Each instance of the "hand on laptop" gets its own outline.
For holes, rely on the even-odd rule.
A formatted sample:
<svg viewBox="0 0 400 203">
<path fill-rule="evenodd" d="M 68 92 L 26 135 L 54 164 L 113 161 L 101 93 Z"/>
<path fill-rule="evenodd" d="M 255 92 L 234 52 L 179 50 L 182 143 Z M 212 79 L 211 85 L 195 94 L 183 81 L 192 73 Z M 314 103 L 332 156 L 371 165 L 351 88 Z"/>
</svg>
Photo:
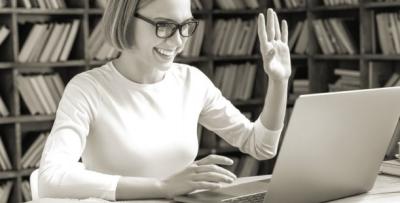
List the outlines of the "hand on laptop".
<svg viewBox="0 0 400 203">
<path fill-rule="evenodd" d="M 265 26 L 265 18 L 263 14 L 259 14 L 258 19 L 258 35 L 260 42 L 260 48 L 264 65 L 264 69 L 270 79 L 274 81 L 280 82 L 288 80 L 291 74 L 291 67 L 290 52 L 288 44 L 288 28 L 286 20 L 282 20 L 281 29 L 276 13 L 271 9 L 267 9 L 267 22 Z"/>
<path fill-rule="evenodd" d="M 168 198 L 172 198 L 176 196 L 189 193 L 195 190 L 204 189 L 216 189 L 220 187 L 220 182 L 231 183 L 236 179 L 235 174 L 217 165 L 229 165 L 233 164 L 233 160 L 227 157 L 222 156 L 218 155 L 210 155 L 200 160 L 196 161 L 182 171 L 162 181 L 162 188 L 164 192 Z"/>
</svg>

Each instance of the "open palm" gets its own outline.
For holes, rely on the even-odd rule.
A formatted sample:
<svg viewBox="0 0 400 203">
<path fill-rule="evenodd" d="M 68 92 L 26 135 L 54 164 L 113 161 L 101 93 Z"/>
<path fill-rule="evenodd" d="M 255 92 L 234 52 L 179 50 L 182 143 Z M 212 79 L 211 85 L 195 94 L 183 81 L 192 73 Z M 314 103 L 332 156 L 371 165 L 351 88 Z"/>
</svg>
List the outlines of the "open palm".
<svg viewBox="0 0 400 203">
<path fill-rule="evenodd" d="M 270 79 L 277 81 L 283 81 L 288 80 L 291 73 L 291 69 L 290 52 L 288 45 L 288 29 L 287 24 L 285 20 L 282 21 L 282 31 L 281 31 L 278 19 L 276 13 L 272 9 L 268 9 L 267 14 L 267 27 L 265 27 L 265 19 L 263 14 L 260 14 L 258 18 L 258 35 L 260 42 L 260 47 L 263 61 L 264 65 L 264 69 Z"/>
</svg>

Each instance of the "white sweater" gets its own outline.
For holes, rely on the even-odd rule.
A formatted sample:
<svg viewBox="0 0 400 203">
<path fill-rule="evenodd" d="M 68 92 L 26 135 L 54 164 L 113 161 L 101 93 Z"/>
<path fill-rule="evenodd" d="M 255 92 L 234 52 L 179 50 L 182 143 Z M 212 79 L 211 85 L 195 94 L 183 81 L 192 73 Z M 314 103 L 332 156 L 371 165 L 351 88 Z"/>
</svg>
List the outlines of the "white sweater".
<svg viewBox="0 0 400 203">
<path fill-rule="evenodd" d="M 75 198 L 79 199 L 93 197 L 114 200 L 118 181 L 121 176 L 142 177 L 150 177 L 164 179 L 182 170 L 194 161 L 198 152 L 197 127 L 198 123 L 215 132 L 232 145 L 260 160 L 273 157 L 276 152 L 281 130 L 271 131 L 265 128 L 258 119 L 254 124 L 246 118 L 230 103 L 204 74 L 198 69 L 187 65 L 174 63 L 172 67 L 161 81 L 153 84 L 140 84 L 130 81 L 118 72 L 111 62 L 101 67 L 78 74 L 67 85 L 56 114 L 56 118 L 42 155 L 39 172 L 39 197 Z M 82 163 L 78 162 L 82 157 Z"/>
</svg>

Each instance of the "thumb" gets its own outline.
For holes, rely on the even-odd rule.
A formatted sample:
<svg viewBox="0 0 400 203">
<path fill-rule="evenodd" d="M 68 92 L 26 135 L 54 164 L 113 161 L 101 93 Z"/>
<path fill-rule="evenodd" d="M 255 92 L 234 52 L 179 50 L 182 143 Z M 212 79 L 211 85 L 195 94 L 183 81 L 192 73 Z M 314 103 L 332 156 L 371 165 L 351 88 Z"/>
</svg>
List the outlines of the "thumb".
<svg viewBox="0 0 400 203">
<path fill-rule="evenodd" d="M 233 164 L 233 160 L 228 157 L 223 156 L 219 155 L 210 155 L 202 159 L 195 162 L 198 165 L 218 164 L 223 165 L 229 165 Z"/>
</svg>

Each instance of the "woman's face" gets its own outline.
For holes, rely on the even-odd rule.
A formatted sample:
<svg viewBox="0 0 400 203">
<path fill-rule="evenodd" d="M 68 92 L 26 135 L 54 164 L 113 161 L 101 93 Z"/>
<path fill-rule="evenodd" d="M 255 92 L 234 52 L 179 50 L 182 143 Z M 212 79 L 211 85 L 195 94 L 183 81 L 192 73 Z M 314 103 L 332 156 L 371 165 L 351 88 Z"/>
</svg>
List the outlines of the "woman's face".
<svg viewBox="0 0 400 203">
<path fill-rule="evenodd" d="M 156 27 L 153 25 L 141 19 L 134 17 L 132 29 L 128 36 L 132 36 L 132 40 L 133 44 L 132 51 L 138 54 L 143 63 L 147 64 L 151 67 L 154 67 L 160 70 L 167 70 L 177 54 L 182 51 L 186 42 L 187 38 L 180 35 L 178 30 L 170 37 L 166 39 L 162 39 L 156 36 Z M 190 8 L 190 0 L 153 0 L 152 2 L 137 11 L 137 13 L 153 21 L 169 21 L 181 24 L 183 22 L 193 17 Z"/>
</svg>

